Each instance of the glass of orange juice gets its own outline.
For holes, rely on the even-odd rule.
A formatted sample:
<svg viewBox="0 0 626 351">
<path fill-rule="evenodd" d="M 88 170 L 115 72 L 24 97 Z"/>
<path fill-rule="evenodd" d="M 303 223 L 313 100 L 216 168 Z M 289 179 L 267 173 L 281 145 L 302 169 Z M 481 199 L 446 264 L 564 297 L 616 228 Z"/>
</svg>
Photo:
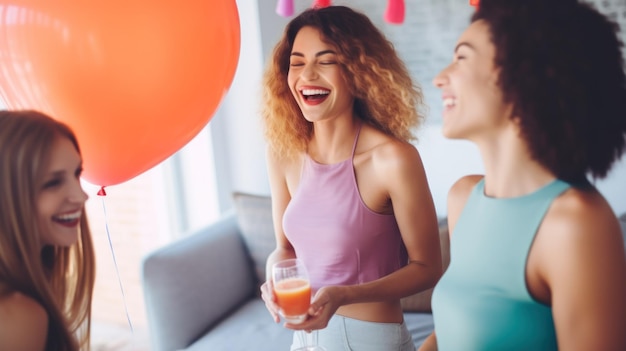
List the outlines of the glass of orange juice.
<svg viewBox="0 0 626 351">
<path fill-rule="evenodd" d="M 311 287 L 308 273 L 302 261 L 296 258 L 279 261 L 273 264 L 272 269 L 272 278 L 274 293 L 276 297 L 277 303 L 285 320 L 290 323 L 297 324 L 306 320 L 311 300 Z M 326 351 L 326 349 L 318 344 L 317 337 L 317 330 L 307 332 L 300 330 L 295 332 L 299 343 L 303 346 L 295 351 Z"/>
<path fill-rule="evenodd" d="M 311 300 L 311 287 L 308 274 L 303 262 L 296 258 L 279 261 L 273 264 L 272 269 L 272 275 L 274 291 L 281 313 L 287 322 L 294 324 L 301 323 L 306 319 Z"/>
</svg>

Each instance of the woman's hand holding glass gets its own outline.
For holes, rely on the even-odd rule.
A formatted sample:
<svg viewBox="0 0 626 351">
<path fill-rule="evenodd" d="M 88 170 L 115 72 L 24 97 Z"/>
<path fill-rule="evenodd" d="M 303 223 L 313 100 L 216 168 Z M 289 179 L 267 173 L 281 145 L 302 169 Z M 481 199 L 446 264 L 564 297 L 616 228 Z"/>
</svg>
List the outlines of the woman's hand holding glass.
<svg viewBox="0 0 626 351">
<path fill-rule="evenodd" d="M 288 259 L 274 263 L 272 267 L 272 276 L 271 281 L 265 283 L 262 288 L 262 296 L 270 313 L 274 316 L 275 322 L 280 320 L 279 313 L 283 317 L 288 324 L 297 325 L 307 320 L 311 301 L 311 287 L 307 270 L 302 262 L 297 259 Z M 324 351 L 325 349 L 317 344 L 317 330 L 306 332 L 300 329 L 295 333 L 303 347 L 296 350 L 317 351 Z"/>
<path fill-rule="evenodd" d="M 268 310 L 276 323 L 280 322 L 282 316 L 288 324 L 298 324 L 303 322 L 306 318 L 311 298 L 310 285 L 307 272 L 302 262 L 296 259 L 287 259 L 275 263 L 272 267 L 271 277 L 261 286 L 261 296 L 265 303 Z M 276 289 L 277 283 L 279 292 L 277 293 Z M 287 310 L 288 317 L 284 317 Z M 291 285 L 291 290 L 287 287 Z M 296 315 L 293 311 L 297 311 Z"/>
<path fill-rule="evenodd" d="M 270 313 L 272 317 L 276 323 L 280 322 L 280 311 L 278 306 L 276 303 L 276 299 L 273 290 L 272 282 L 270 277 L 261 287 L 261 297 L 265 303 L 266 307 Z"/>
<path fill-rule="evenodd" d="M 287 259 L 275 263 L 272 267 L 272 279 L 273 291 L 277 305 L 280 309 L 280 313 L 288 323 L 297 324 L 304 322 L 306 320 L 311 300 L 311 287 L 308 274 L 304 265 L 299 259 Z"/>
</svg>

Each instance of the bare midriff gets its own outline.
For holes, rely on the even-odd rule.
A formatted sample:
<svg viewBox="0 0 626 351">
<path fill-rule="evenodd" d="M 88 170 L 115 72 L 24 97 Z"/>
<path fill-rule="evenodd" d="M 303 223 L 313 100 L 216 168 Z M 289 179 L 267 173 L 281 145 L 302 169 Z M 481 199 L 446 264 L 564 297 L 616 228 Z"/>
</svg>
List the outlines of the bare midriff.
<svg viewBox="0 0 626 351">
<path fill-rule="evenodd" d="M 370 322 L 387 323 L 403 323 L 403 313 L 399 300 L 392 300 L 394 301 L 377 302 L 363 303 L 359 303 L 341 306 L 337 311 L 336 314 L 349 318 Z"/>
</svg>

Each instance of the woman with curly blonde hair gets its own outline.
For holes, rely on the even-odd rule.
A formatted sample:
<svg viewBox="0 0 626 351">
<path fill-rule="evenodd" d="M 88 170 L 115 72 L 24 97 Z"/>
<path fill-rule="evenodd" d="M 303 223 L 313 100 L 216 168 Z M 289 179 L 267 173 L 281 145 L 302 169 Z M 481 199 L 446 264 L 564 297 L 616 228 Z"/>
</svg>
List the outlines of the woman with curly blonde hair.
<svg viewBox="0 0 626 351">
<path fill-rule="evenodd" d="M 288 24 L 264 76 L 264 118 L 269 146 L 267 155 L 277 247 L 267 259 L 268 275 L 274 262 L 289 258 L 297 258 L 303 261 L 309 273 L 314 296 L 305 321 L 298 324 L 286 323 L 286 327 L 296 330 L 319 330 L 319 344 L 329 350 L 414 350 L 415 346 L 404 322 L 400 299 L 433 286 L 441 274 L 442 269 L 435 209 L 419 153 L 411 143 L 412 131 L 421 121 L 422 95 L 392 45 L 365 15 L 342 5 L 306 10 Z M 268 309 L 276 322 L 280 322 L 279 311 L 269 275 L 261 290 Z M 300 340 L 294 337 L 292 350 L 300 346 Z"/>
<path fill-rule="evenodd" d="M 95 256 L 84 207 L 87 197 L 80 184 L 82 161 L 76 137 L 67 126 L 41 113 L 34 111 L 0 111 L 0 211 L 0 350 L 43 351 L 68 351 L 89 350 L 91 304 L 95 275 Z"/>
</svg>

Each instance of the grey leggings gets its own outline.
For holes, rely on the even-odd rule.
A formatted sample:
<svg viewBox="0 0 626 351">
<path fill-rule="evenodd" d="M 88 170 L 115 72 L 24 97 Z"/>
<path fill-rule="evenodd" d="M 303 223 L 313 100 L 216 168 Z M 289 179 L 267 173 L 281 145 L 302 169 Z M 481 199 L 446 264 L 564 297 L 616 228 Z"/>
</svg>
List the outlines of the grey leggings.
<svg viewBox="0 0 626 351">
<path fill-rule="evenodd" d="M 396 323 L 384 323 L 370 322 L 353 319 L 337 315 L 334 315 L 329 322 L 327 328 L 318 331 L 318 344 L 324 347 L 328 351 L 414 351 L 416 350 L 411 336 L 404 322 L 400 324 Z M 299 336 L 295 332 L 291 350 L 303 346 Z"/>
</svg>

